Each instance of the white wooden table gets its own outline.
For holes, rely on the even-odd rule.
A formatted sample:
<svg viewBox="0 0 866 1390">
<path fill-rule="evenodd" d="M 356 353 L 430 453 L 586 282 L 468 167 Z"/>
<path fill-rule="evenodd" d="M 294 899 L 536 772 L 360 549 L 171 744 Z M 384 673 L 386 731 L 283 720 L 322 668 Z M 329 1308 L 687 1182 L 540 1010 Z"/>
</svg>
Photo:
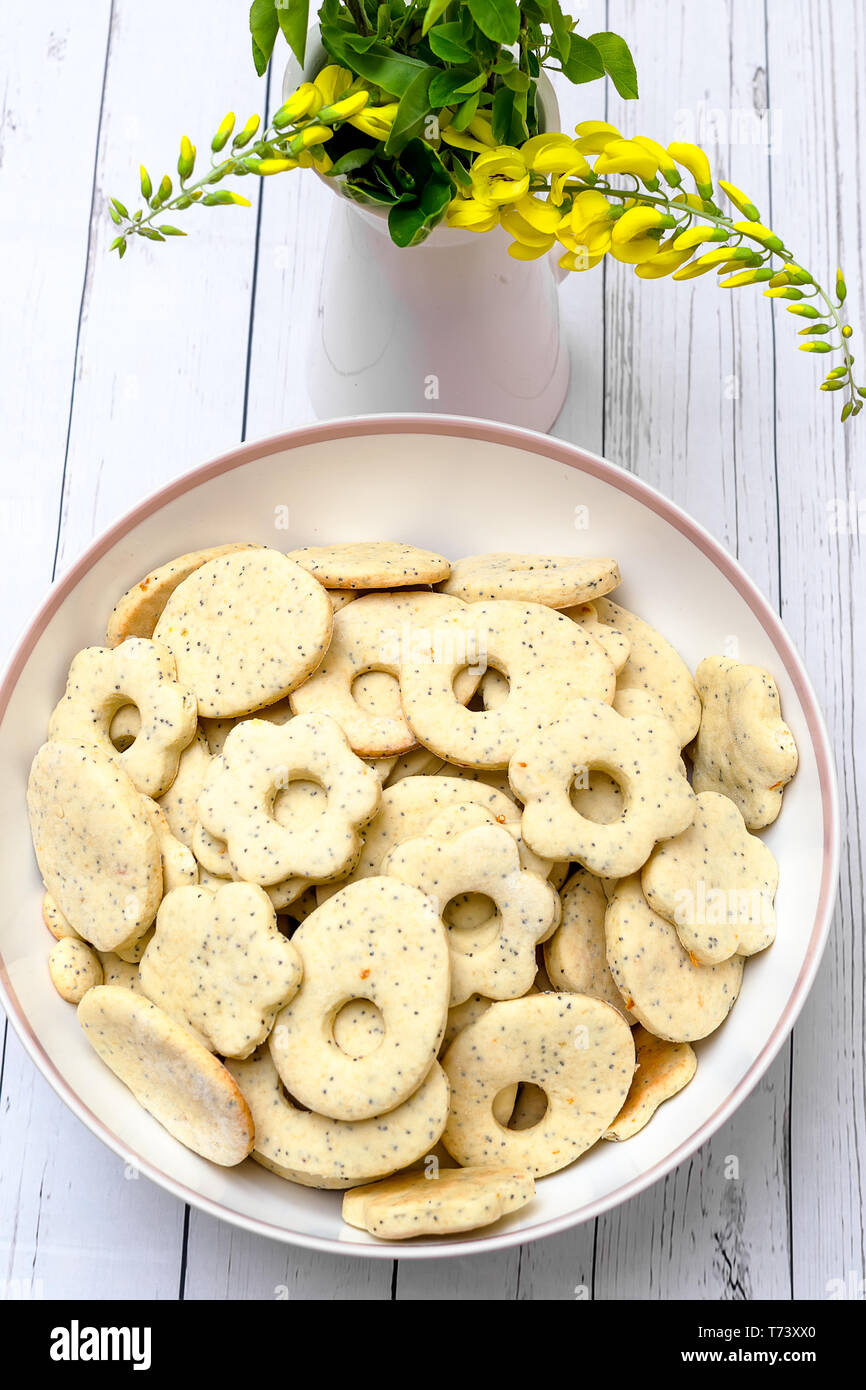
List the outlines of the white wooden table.
<svg viewBox="0 0 866 1390">
<path fill-rule="evenodd" d="M 683 505 L 739 556 L 784 616 L 816 683 L 837 751 L 847 835 L 839 907 L 824 965 L 793 1037 L 741 1111 L 695 1157 L 635 1201 L 574 1232 L 518 1250 L 442 1264 L 340 1260 L 254 1239 L 186 1208 L 145 1180 L 138 1181 L 62 1107 L 6 1027 L 0 1057 L 0 1279 L 34 1279 L 47 1297 L 270 1299 L 278 1289 L 297 1299 L 572 1299 L 581 1284 L 596 1298 L 822 1298 L 864 1280 L 864 1050 L 862 825 L 866 624 L 866 575 L 861 534 L 832 524 L 833 507 L 851 494 L 866 517 L 866 423 L 840 428 L 837 404 L 816 391 L 820 367 L 795 351 L 796 324 L 752 289 L 726 295 L 709 281 L 638 283 L 624 267 L 572 278 L 561 292 L 574 363 L 571 393 L 554 432 L 628 467 Z M 0 10 L 0 523 L 6 575 L 0 625 L 4 655 L 47 586 L 110 521 L 157 486 L 241 440 L 280 431 L 313 418 L 304 388 L 304 349 L 319 275 L 328 195 L 312 178 L 294 175 L 244 187 L 255 207 L 194 213 L 195 236 L 163 246 L 134 245 L 122 266 L 105 252 L 114 232 L 105 214 L 106 195 L 133 196 L 140 158 L 156 173 L 173 166 L 180 132 L 203 144 L 226 109 L 260 111 L 268 98 L 249 61 L 244 0 L 43 0 Z M 637 58 L 643 98 L 628 108 L 600 84 L 560 94 L 567 121 L 600 115 L 661 140 L 697 138 L 709 147 L 717 170 L 748 191 L 811 267 L 832 273 L 838 251 L 847 270 L 854 322 L 866 329 L 860 210 L 866 177 L 864 0 L 596 0 L 578 7 L 585 33 L 607 27 L 628 36 Z"/>
</svg>

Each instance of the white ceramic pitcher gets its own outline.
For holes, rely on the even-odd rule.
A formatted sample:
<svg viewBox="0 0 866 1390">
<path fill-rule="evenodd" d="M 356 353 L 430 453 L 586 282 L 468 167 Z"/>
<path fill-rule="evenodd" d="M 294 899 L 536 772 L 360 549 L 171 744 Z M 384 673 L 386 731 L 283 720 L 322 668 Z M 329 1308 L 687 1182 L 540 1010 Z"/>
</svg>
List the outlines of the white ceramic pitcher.
<svg viewBox="0 0 866 1390">
<path fill-rule="evenodd" d="M 568 389 L 568 353 L 561 338 L 557 286 L 562 277 L 552 256 L 522 263 L 506 254 L 510 239 L 502 229 L 480 234 L 438 226 L 420 246 L 400 249 L 391 242 L 385 216 L 340 195 L 338 183 L 325 180 L 335 193 L 325 248 L 317 314 L 312 327 L 308 364 L 308 393 L 319 418 L 386 412 L 434 411 L 488 418 L 546 432 L 555 421 Z M 283 101 L 304 80 L 310 80 L 327 60 L 316 29 L 309 32 L 304 75 L 295 61 L 290 61 L 283 83 Z M 549 128 L 558 129 L 559 111 L 549 83 L 542 94 Z"/>
</svg>

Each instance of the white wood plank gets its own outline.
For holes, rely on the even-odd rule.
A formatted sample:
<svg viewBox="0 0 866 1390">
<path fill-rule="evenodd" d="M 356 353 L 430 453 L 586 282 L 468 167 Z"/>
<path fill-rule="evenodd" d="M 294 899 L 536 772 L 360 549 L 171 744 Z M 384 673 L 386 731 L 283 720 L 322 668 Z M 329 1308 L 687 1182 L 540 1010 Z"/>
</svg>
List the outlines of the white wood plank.
<svg viewBox="0 0 866 1390">
<path fill-rule="evenodd" d="M 161 244 L 135 242 L 122 262 L 106 251 L 116 232 L 104 209 L 110 193 L 136 207 L 139 162 L 145 162 L 155 182 L 168 170 L 175 182 L 179 137 L 186 132 L 199 148 L 199 165 L 206 168 L 211 134 L 229 106 L 243 119 L 264 102 L 264 83 L 256 77 L 248 51 L 247 15 L 229 0 L 192 0 L 182 6 L 162 0 L 144 6 L 117 0 L 98 169 L 86 316 L 82 325 L 63 509 L 60 564 L 65 567 L 96 532 L 153 489 L 239 440 L 241 431 L 259 182 L 249 177 L 243 186 L 254 207 L 193 208 L 173 216 L 190 234 Z"/>
<path fill-rule="evenodd" d="M 753 288 L 736 293 L 717 290 L 711 276 L 682 284 L 638 281 L 627 267 L 609 270 L 606 452 L 689 510 L 738 555 L 764 590 L 777 595 L 775 486 L 772 445 L 772 330 L 769 304 Z M 601 1219 L 594 1286 L 597 1298 L 782 1297 L 789 1295 L 786 1180 L 787 1062 L 784 1056 L 745 1106 L 693 1159 L 643 1196 Z M 660 140 L 691 139 L 707 148 L 715 171 L 747 189 L 762 207 L 768 192 L 768 154 L 760 142 L 752 144 L 750 114 L 766 105 L 764 30 L 760 7 L 739 3 L 694 6 L 674 0 L 611 0 L 608 27 L 627 35 L 636 57 L 643 96 L 639 103 L 612 102 L 610 119 L 628 134 L 646 133 Z M 715 633 L 709 621 L 707 651 L 717 650 L 727 634 Z M 739 1179 L 728 1179 L 728 1156 L 738 1159 Z"/>
<path fill-rule="evenodd" d="M 105 253 L 114 232 L 104 210 L 108 191 L 134 203 L 139 159 L 149 160 L 156 176 L 175 165 L 178 139 L 184 129 L 203 147 L 232 99 L 244 115 L 260 102 L 263 85 L 238 55 L 246 51 L 245 16 L 228 0 L 197 0 L 180 8 L 162 0 L 144 9 L 130 0 L 115 0 L 93 207 L 88 209 L 90 242 L 65 480 L 59 553 L 61 569 L 114 517 L 158 484 L 238 440 L 242 419 L 255 228 L 255 209 L 202 209 L 193 237 L 164 245 L 132 247 L 122 265 Z M 1 1236 L 11 1272 L 45 1268 L 45 1281 L 55 1295 L 177 1297 L 183 1254 L 184 1206 L 144 1180 L 127 1180 L 119 1161 L 61 1108 L 29 1064 L 16 1065 L 14 1044 L 6 1059 L 0 1139 L 4 1148 Z M 95 7 L 90 41 L 100 53 L 99 77 L 84 63 L 80 71 L 84 112 L 99 93 L 106 35 Z M 53 128 L 67 128 L 75 105 L 67 92 L 67 104 L 50 113 Z M 86 223 L 82 218 L 76 241 L 70 228 L 69 254 L 87 254 Z M 54 506 L 58 501 L 62 449 L 55 445 Z M 60 334 L 70 331 L 67 305 Z M 88 154 L 93 169 L 95 128 Z M 80 14 L 74 24 L 86 35 Z"/>
<path fill-rule="evenodd" d="M 79 311 L 85 273 L 92 184 L 111 0 L 92 0 L 84 22 L 63 0 L 47 0 L 36 9 L 5 5 L 0 12 L 0 52 L 6 59 L 0 79 L 0 412 L 4 425 L 0 442 L 0 528 L 5 563 L 17 581 L 6 589 L 0 617 L 0 657 L 2 661 L 50 581 L 68 424 Z M 74 112 L 74 137 L 50 154 L 47 132 L 67 129 Z"/>
<path fill-rule="evenodd" d="M 866 1081 L 864 1077 L 863 810 L 865 795 L 861 699 L 866 677 L 866 562 L 862 544 L 866 501 L 864 416 L 842 428 L 838 420 L 841 392 L 831 397 L 816 391 L 829 359 L 814 362 L 796 351 L 797 323 L 782 312 L 777 323 L 778 468 L 781 511 L 782 615 L 800 646 L 822 702 L 836 753 L 845 844 L 839 905 L 824 965 L 795 1032 L 792 1083 L 793 1122 L 791 1143 L 794 1294 L 801 1299 L 863 1294 L 866 1271 L 862 1185 L 866 1147 Z M 866 320 L 860 188 L 866 175 L 863 55 L 866 44 L 866 16 L 857 0 L 844 0 L 831 6 L 768 0 L 768 37 L 771 71 L 771 102 L 783 115 L 782 140 L 773 164 L 773 225 L 783 229 L 803 263 L 832 279 L 839 259 L 848 272 L 850 314 L 857 333 L 853 345 L 863 381 Z M 861 520 L 843 517 L 841 529 L 832 522 L 832 510 L 852 494 L 861 507 Z"/>
<path fill-rule="evenodd" d="M 86 265 L 92 184 L 110 14 L 109 2 L 90 5 L 85 22 L 59 0 L 52 0 L 33 14 L 8 6 L 0 16 L 0 51 L 16 55 L 5 74 L 0 163 L 0 299 L 4 331 L 0 337 L 0 413 L 3 419 L 2 513 L 4 554 L 17 582 L 6 591 L 0 625 L 3 655 L 51 578 L 75 361 L 76 338 Z M 82 1128 L 38 1075 L 8 1025 L 0 1073 L 0 1279 L 31 1281 L 44 1297 L 71 1297 L 85 1292 L 122 1297 L 169 1296 L 178 1286 L 179 1238 L 166 1245 L 157 1219 L 171 1213 L 155 1187 L 124 1176 L 121 1164 Z M 51 168 L 51 196 L 62 215 L 48 215 L 45 203 L 45 131 L 68 127 L 70 111 L 75 113 L 75 136 Z M 123 1246 L 116 1235 L 123 1228 L 139 1239 L 135 1248 Z M 129 1218 L 129 1197 L 134 1182 L 140 1222 Z"/>
</svg>

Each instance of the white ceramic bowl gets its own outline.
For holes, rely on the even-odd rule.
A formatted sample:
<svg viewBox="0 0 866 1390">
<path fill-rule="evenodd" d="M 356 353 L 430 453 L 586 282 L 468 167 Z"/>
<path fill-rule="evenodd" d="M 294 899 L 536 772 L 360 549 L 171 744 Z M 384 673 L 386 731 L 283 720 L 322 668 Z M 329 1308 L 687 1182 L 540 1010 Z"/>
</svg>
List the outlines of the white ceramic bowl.
<svg viewBox="0 0 866 1390">
<path fill-rule="evenodd" d="M 808 993 L 826 940 L 838 871 L 838 811 L 831 755 L 823 722 L 802 663 L 776 615 L 733 558 L 685 514 L 628 473 L 562 442 L 491 423 L 442 417 L 394 416 L 321 424 L 243 447 L 187 475 L 140 505 L 95 543 L 53 590 L 30 626 L 0 688 L 0 838 L 4 907 L 0 939 L 0 982 L 4 1006 L 33 1060 L 68 1106 L 115 1152 L 182 1199 L 252 1231 L 299 1245 L 357 1255 L 412 1258 L 492 1250 L 563 1230 L 634 1196 L 692 1154 L 739 1105 L 778 1052 Z M 102 640 L 105 619 L 119 593 L 157 564 L 185 551 L 238 537 L 286 549 L 307 543 L 377 538 L 407 540 L 454 557 L 487 550 L 615 554 L 626 577 L 616 597 L 659 627 L 692 666 L 735 635 L 741 659 L 771 670 L 800 750 L 800 772 L 787 790 L 780 819 L 765 835 L 780 864 L 779 933 L 773 948 L 747 964 L 741 996 L 726 1025 L 698 1047 L 700 1066 L 690 1087 L 661 1108 L 647 1129 L 625 1144 L 600 1143 L 571 1167 L 540 1182 L 535 1203 L 488 1232 L 457 1240 L 384 1245 L 340 1223 L 340 1195 L 292 1186 L 249 1161 L 236 1170 L 217 1168 L 183 1148 L 146 1114 L 87 1046 L 72 1008 L 53 991 L 45 964 L 51 940 L 40 921 L 40 882 L 30 845 L 25 806 L 26 775 L 75 651 Z"/>
</svg>

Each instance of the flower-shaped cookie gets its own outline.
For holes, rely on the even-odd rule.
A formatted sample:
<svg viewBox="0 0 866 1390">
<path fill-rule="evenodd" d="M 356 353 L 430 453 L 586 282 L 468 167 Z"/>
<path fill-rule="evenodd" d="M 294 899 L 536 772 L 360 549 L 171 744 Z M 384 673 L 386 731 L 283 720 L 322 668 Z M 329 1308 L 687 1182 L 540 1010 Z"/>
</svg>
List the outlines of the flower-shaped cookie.
<svg viewBox="0 0 866 1390">
<path fill-rule="evenodd" d="M 198 886 L 179 887 L 166 895 L 158 912 L 155 933 L 142 958 L 140 968 L 142 988 L 148 997 L 213 1051 L 227 1057 L 246 1058 L 268 1037 L 278 1012 L 297 992 L 303 974 L 298 952 L 278 930 L 274 911 L 264 891 L 253 884 L 230 883 L 214 892 Z"/>
<path fill-rule="evenodd" d="M 131 637 L 115 648 L 87 647 L 78 653 L 71 664 L 65 694 L 54 710 L 49 725 L 49 738 L 92 744 L 120 763 L 139 791 L 156 798 L 167 790 L 175 777 L 181 752 L 195 736 L 197 707 L 194 694 L 177 682 L 174 658 L 160 642 Z M 124 706 L 136 706 L 140 717 L 138 732 L 124 752 L 117 752 L 109 734 L 114 716 Z"/>
<path fill-rule="evenodd" d="M 776 923 L 773 901 L 780 873 L 772 852 L 760 839 L 750 834 L 736 805 L 726 795 L 704 791 L 697 796 L 697 809 L 693 825 L 657 847 L 642 871 L 642 887 L 651 908 L 673 924 L 682 943 L 693 959 L 703 964 L 715 964 L 736 954 L 749 956 L 768 947 L 775 937 Z"/>
<path fill-rule="evenodd" d="M 349 870 L 360 850 L 359 828 L 372 819 L 380 802 L 381 784 L 373 771 L 352 752 L 339 725 L 329 715 L 303 715 L 277 726 L 258 719 L 246 720 L 229 733 L 221 756 L 211 767 L 198 801 L 199 820 L 206 831 L 225 843 L 232 873 L 239 879 L 270 886 L 290 877 L 325 880 Z M 327 809 L 312 821 L 305 815 L 282 824 L 274 816 L 274 804 L 279 792 L 296 779 L 317 783 L 327 795 Z"/>
<path fill-rule="evenodd" d="M 693 786 L 697 792 L 712 791 L 725 793 L 737 804 L 749 830 L 758 830 L 772 823 L 779 814 L 784 787 L 793 777 L 798 767 L 798 754 L 792 731 L 782 719 L 778 689 L 772 677 L 763 669 L 722 657 L 707 657 L 697 667 L 696 681 L 703 708 L 701 722 L 694 748 Z"/>
<path fill-rule="evenodd" d="M 678 743 L 670 722 L 661 715 L 624 718 L 602 701 L 579 699 L 572 702 L 562 717 L 521 743 L 509 765 L 509 778 L 516 795 L 524 802 L 523 836 L 533 849 L 552 858 L 577 860 L 599 877 L 621 877 L 642 868 L 657 841 L 677 834 L 692 822 L 696 800 L 682 770 Z M 593 770 L 599 770 L 615 778 L 623 792 L 623 806 L 618 819 L 606 825 L 586 819 L 572 804 L 569 796 L 575 780 Z"/>
<path fill-rule="evenodd" d="M 451 1006 L 460 1004 L 476 991 L 494 1000 L 518 997 L 531 987 L 537 968 L 535 948 L 551 931 L 557 922 L 559 905 L 556 892 L 545 879 L 521 869 L 516 842 L 507 829 L 491 821 L 446 838 L 430 835 L 402 842 L 391 851 L 383 866 L 383 872 L 421 890 L 434 900 L 441 918 L 451 900 L 463 894 L 481 894 L 493 901 L 496 913 L 466 928 L 452 928 L 448 936 L 451 965 Z"/>
</svg>

